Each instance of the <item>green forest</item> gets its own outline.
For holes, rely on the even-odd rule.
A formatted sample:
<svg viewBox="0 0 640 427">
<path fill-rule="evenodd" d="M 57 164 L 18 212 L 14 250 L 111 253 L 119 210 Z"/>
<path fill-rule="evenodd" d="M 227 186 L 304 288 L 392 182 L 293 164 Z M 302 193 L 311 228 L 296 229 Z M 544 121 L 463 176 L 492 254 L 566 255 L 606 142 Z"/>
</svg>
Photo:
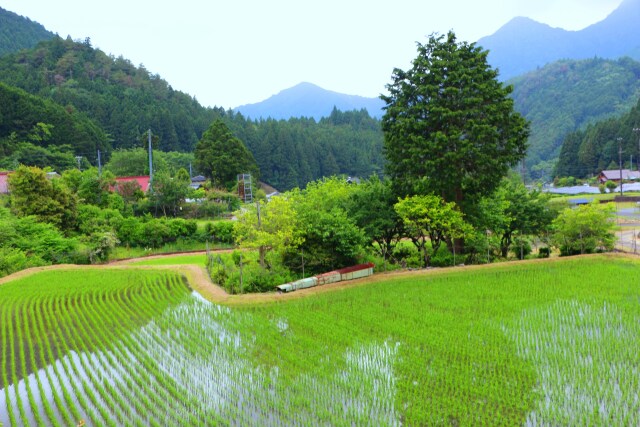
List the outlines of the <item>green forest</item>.
<svg viewBox="0 0 640 427">
<path fill-rule="evenodd" d="M 31 48 L 41 41 L 47 40 L 52 38 L 54 34 L 46 30 L 42 25 L 27 18 L 6 10 L 0 8 L 0 56 L 23 49 Z"/>
<path fill-rule="evenodd" d="M 626 113 L 635 105 L 640 97 L 640 63 L 628 58 L 613 60 L 595 58 L 584 60 L 566 60 L 558 61 L 508 81 L 515 87 L 512 96 L 516 110 L 532 123 L 526 162 L 530 178 L 535 179 L 549 179 L 554 173 L 554 166 L 562 151 L 563 142 L 568 134 L 583 129 L 590 124 Z M 559 165 L 556 174 L 564 169 Z"/>
<path fill-rule="evenodd" d="M 631 161 L 635 165 L 633 169 L 637 168 L 637 163 L 640 158 L 640 102 L 631 111 L 619 117 L 612 118 L 590 125 L 585 129 L 569 134 L 563 144 L 554 175 L 561 177 L 587 178 L 595 175 L 604 169 L 618 169 L 621 156 L 623 168 L 631 168 Z M 618 155 L 621 148 L 622 156 Z"/>
<path fill-rule="evenodd" d="M 101 150 L 105 162 L 114 151 L 143 147 L 146 140 L 144 135 L 150 128 L 154 135 L 154 148 L 163 151 L 191 153 L 204 132 L 213 121 L 221 118 L 233 132 L 253 153 L 264 181 L 281 190 L 287 190 L 324 176 L 339 174 L 365 176 L 382 171 L 382 134 L 379 121 L 370 117 L 366 111 L 341 112 L 335 109 L 329 117 L 317 122 L 313 119 L 267 120 L 248 120 L 240 114 L 217 107 L 205 108 L 194 98 L 174 89 L 157 75 L 149 73 L 142 65 L 137 67 L 122 57 L 114 58 L 91 46 L 90 39 L 81 42 L 55 37 L 29 50 L 25 50 L 0 58 L 0 81 L 4 83 L 0 88 L 0 139 L 4 148 L 0 166 L 9 170 L 19 163 L 44 167 L 44 159 L 61 172 L 75 156 L 81 156 L 90 164 L 97 165 L 97 150 Z M 33 137 L 38 129 L 46 129 L 43 135 Z"/>
</svg>

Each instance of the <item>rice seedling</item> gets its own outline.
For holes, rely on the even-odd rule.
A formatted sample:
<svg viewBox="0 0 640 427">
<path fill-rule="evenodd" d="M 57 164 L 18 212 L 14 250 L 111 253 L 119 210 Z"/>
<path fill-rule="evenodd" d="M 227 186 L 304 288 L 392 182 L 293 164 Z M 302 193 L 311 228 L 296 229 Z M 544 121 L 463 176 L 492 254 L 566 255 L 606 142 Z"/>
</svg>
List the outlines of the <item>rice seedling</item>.
<svg viewBox="0 0 640 427">
<path fill-rule="evenodd" d="M 194 296 L 178 274 L 167 271 L 115 270 L 52 271 L 0 285 L 0 423 L 7 425 L 237 425 L 605 425 L 640 425 L 640 357 L 636 351 L 640 338 L 640 263 L 623 258 L 591 257 L 543 263 L 520 264 L 401 277 L 335 292 L 269 304 L 223 307 Z"/>
</svg>

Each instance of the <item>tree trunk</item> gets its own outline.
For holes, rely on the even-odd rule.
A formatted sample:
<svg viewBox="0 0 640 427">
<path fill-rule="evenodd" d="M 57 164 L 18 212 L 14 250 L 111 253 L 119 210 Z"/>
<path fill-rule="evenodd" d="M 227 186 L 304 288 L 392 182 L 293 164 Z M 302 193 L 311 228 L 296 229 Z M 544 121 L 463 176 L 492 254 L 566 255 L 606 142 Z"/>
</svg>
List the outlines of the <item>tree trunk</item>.
<svg viewBox="0 0 640 427">
<path fill-rule="evenodd" d="M 453 241 L 453 245 L 454 253 L 459 254 L 464 254 L 464 238 L 454 238 Z M 456 188 L 455 193 L 455 203 L 462 212 L 462 203 L 464 199 L 464 195 L 461 188 Z"/>
</svg>

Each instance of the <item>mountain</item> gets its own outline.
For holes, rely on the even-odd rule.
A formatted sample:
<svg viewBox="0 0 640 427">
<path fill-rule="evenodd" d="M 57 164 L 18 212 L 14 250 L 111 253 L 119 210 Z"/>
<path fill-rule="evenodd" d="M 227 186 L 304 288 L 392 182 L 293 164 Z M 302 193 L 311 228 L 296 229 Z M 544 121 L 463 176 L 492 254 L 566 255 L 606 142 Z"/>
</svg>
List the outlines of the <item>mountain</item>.
<svg viewBox="0 0 640 427">
<path fill-rule="evenodd" d="M 370 98 L 343 94 L 327 90 L 313 84 L 304 82 L 284 90 L 261 102 L 240 106 L 234 109 L 247 117 L 255 119 L 265 118 L 280 119 L 287 119 L 293 117 L 311 117 L 317 120 L 330 115 L 334 107 L 342 111 L 346 111 L 366 109 L 372 117 L 380 118 L 382 114 L 383 101 L 377 98 Z"/>
<path fill-rule="evenodd" d="M 595 58 L 583 60 L 566 60 L 558 61 L 508 81 L 514 88 L 512 95 L 515 109 L 531 122 L 531 132 L 527 157 L 527 166 L 534 178 L 548 177 L 552 173 L 553 161 L 558 158 L 563 141 L 567 134 L 583 128 L 589 124 L 611 117 L 619 116 L 629 111 L 637 102 L 640 97 L 640 63 L 628 58 L 613 60 Z"/>
<path fill-rule="evenodd" d="M 490 51 L 488 59 L 493 68 L 499 68 L 501 79 L 506 80 L 560 59 L 584 59 L 598 57 L 614 59 L 625 55 L 640 60 L 640 0 L 624 0 L 622 4 L 605 19 L 580 31 L 569 31 L 542 24 L 527 18 L 519 17 L 513 19 L 492 35 L 478 40 L 477 44 Z"/>
<path fill-rule="evenodd" d="M 619 169 L 619 149 L 622 148 L 622 167 L 635 170 L 637 167 L 640 154 L 640 141 L 638 131 L 640 127 L 640 102 L 628 112 L 618 117 L 610 118 L 588 126 L 586 129 L 571 133 L 564 140 L 559 158 L 553 176 L 561 177 L 572 176 L 578 178 L 587 178 L 595 175 L 604 169 Z"/>
<path fill-rule="evenodd" d="M 192 151 L 196 143 L 221 109 L 206 109 L 191 96 L 175 90 L 157 74 L 152 74 L 142 66 L 137 67 L 122 56 L 115 58 L 92 46 L 89 39 L 80 42 L 55 36 L 50 40 L 40 42 L 36 47 L 0 57 L 0 81 L 8 85 L 22 89 L 31 94 L 53 101 L 62 106 L 82 112 L 99 124 L 109 136 L 113 148 L 129 148 L 140 144 L 140 136 L 150 128 L 159 139 L 158 148 L 165 151 Z"/>
<path fill-rule="evenodd" d="M 79 42 L 55 36 L 52 40 L 39 43 L 36 47 L 0 57 L 0 169 L 12 169 L 17 164 L 54 166 L 58 172 L 75 165 L 75 156 L 81 156 L 94 165 L 99 148 L 106 162 L 113 149 L 141 147 L 146 141 L 146 137 L 141 141 L 142 134 L 151 127 L 157 146 L 161 151 L 191 152 L 204 131 L 217 118 L 221 118 L 252 152 L 261 170 L 261 178 L 281 190 L 304 186 L 310 181 L 337 174 L 364 177 L 381 173 L 383 165 L 381 121 L 370 117 L 366 110 L 341 112 L 331 106 L 325 119 L 251 120 L 238 113 L 220 108 L 204 108 L 193 97 L 175 90 L 157 74 L 152 74 L 142 66 L 136 67 L 127 59 L 108 55 L 92 47 L 89 39 Z"/>
<path fill-rule="evenodd" d="M 7 10 L 0 8 L 0 56 L 17 51 L 34 47 L 39 42 L 53 38 L 54 34 L 46 30 L 42 25 Z"/>
<path fill-rule="evenodd" d="M 76 154 L 91 155 L 100 149 L 103 153 L 109 144 L 107 136 L 98 125 L 81 113 L 61 106 L 50 100 L 28 94 L 22 90 L 0 83 L 0 170 L 15 168 L 19 163 L 43 167 L 52 167 L 56 170 L 62 170 L 76 166 Z"/>
</svg>

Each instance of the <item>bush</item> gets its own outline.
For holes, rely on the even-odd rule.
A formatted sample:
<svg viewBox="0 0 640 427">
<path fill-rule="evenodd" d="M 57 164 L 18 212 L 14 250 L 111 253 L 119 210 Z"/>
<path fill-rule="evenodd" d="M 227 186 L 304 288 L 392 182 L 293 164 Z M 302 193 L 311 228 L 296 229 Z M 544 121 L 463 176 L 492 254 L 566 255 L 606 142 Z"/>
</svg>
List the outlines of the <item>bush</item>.
<svg viewBox="0 0 640 427">
<path fill-rule="evenodd" d="M 551 252 L 549 247 L 541 247 L 538 252 L 538 257 L 541 258 L 549 258 L 550 256 L 550 252 Z"/>
<path fill-rule="evenodd" d="M 510 251 L 515 257 L 519 259 L 523 259 L 527 256 L 531 254 L 532 248 L 530 243 L 528 239 L 522 238 L 516 238 L 511 246 Z"/>
<path fill-rule="evenodd" d="M 215 242 L 231 244 L 234 243 L 233 227 L 233 222 L 229 221 L 215 221 L 217 222 L 208 223 L 205 227 L 205 231 L 207 240 L 211 239 L 211 240 Z"/>
<path fill-rule="evenodd" d="M 457 263 L 462 263 L 463 257 L 458 255 L 455 259 L 452 253 L 445 247 L 441 247 L 436 253 L 432 255 L 430 265 L 434 267 L 449 267 L 454 265 L 454 261 Z"/>
<path fill-rule="evenodd" d="M 0 247 L 0 277 L 5 276 L 24 269 L 38 266 L 42 266 L 50 264 L 38 256 L 32 255 L 27 256 L 27 254 L 15 248 L 4 248 Z"/>
<path fill-rule="evenodd" d="M 408 242 L 399 242 L 394 249 L 392 253 L 392 257 L 394 261 L 404 267 L 416 268 L 420 268 L 423 263 L 419 252 L 414 245 Z"/>
</svg>

